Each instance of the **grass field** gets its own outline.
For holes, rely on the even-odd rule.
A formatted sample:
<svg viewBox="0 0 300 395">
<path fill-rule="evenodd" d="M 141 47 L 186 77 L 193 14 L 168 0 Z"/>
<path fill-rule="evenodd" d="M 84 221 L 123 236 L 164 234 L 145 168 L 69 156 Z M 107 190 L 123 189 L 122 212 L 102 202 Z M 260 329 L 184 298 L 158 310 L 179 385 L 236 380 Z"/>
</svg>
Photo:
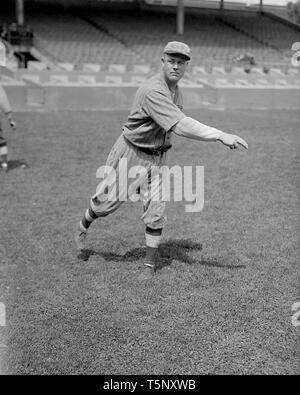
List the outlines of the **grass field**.
<svg viewBox="0 0 300 395">
<path fill-rule="evenodd" d="M 24 160 L 31 166 L 26 170 L 16 168 L 6 173 L 0 173 L 0 276 L 0 302 L 6 305 L 6 326 L 0 327 L 0 354 L 2 358 L 2 373 L 14 374 L 299 374 L 298 329 L 291 324 L 292 304 L 300 300 L 298 271 L 299 263 L 299 112 L 279 111 L 202 111 L 188 113 L 203 122 L 240 135 L 249 142 L 249 150 L 232 151 L 217 143 L 201 143 L 175 137 L 169 164 L 205 165 L 205 208 L 200 214 L 185 214 L 184 203 L 170 203 L 167 210 L 168 221 L 161 250 L 164 264 L 150 283 L 140 283 L 136 280 L 144 258 L 144 226 L 140 219 L 142 208 L 139 204 L 128 203 L 111 216 L 97 221 L 92 226 L 87 246 L 94 252 L 87 262 L 78 261 L 73 240 L 74 229 L 85 210 L 97 184 L 95 175 L 97 167 L 104 163 L 111 146 L 119 134 L 127 113 L 94 112 L 20 113 L 16 115 L 20 131 L 7 133 L 13 161 Z"/>
</svg>

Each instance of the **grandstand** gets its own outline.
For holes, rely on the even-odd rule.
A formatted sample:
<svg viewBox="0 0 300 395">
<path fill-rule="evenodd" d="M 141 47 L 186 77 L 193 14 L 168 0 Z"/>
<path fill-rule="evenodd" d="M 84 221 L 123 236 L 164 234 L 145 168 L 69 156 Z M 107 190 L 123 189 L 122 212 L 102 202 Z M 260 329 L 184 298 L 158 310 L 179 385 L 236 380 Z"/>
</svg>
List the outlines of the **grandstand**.
<svg viewBox="0 0 300 395">
<path fill-rule="evenodd" d="M 81 19 L 62 9 L 60 9 L 58 13 L 56 8 L 52 9 L 47 8 L 47 12 L 32 9 L 28 11 L 26 19 L 35 32 L 35 46 L 39 51 L 53 62 L 60 62 L 71 63 L 78 67 L 85 63 L 95 63 L 105 65 L 118 62 L 128 64 L 133 55 L 131 49 L 125 47 L 117 40 L 105 32 L 95 28 Z M 6 22 L 10 20 L 7 16 Z"/>
<path fill-rule="evenodd" d="M 267 58 L 270 64 L 279 63 L 284 64 L 289 63 L 291 52 L 290 52 L 292 43 L 299 41 L 300 37 L 299 30 L 286 25 L 278 20 L 273 19 L 267 14 L 240 13 L 237 15 L 234 13 L 227 13 L 220 18 L 224 23 L 241 33 L 249 36 L 261 43 L 267 48 L 275 48 L 275 56 L 269 51 L 267 55 Z"/>
<path fill-rule="evenodd" d="M 186 103 L 192 107 L 206 105 L 246 106 L 261 107 L 267 105 L 280 108 L 284 106 L 295 108 L 299 107 L 300 78 L 299 67 L 292 66 L 291 59 L 293 52 L 291 48 L 293 42 L 300 42 L 299 28 L 265 14 L 242 10 L 198 9 L 196 13 L 187 11 L 185 19 L 185 30 L 183 36 L 176 34 L 176 18 L 174 13 L 152 9 L 122 8 L 92 7 L 64 7 L 37 5 L 32 6 L 26 5 L 26 23 L 34 31 L 34 44 L 24 62 L 13 62 L 12 53 L 18 51 L 16 45 L 11 51 L 7 67 L 0 67 L 0 80 L 14 92 L 15 106 L 20 109 L 44 106 L 51 109 L 64 108 L 72 109 L 85 108 L 105 109 L 110 108 L 126 108 L 130 105 L 133 93 L 137 86 L 158 70 L 163 46 L 167 41 L 176 40 L 185 41 L 191 46 L 193 54 L 191 64 L 181 84 L 186 91 Z M 16 21 L 12 10 L 4 9 L 0 14 L 0 25 L 8 25 Z"/>
<path fill-rule="evenodd" d="M 26 21 L 32 28 L 35 34 L 35 47 L 46 58 L 55 63 L 68 63 L 79 69 L 85 64 L 99 64 L 102 70 L 108 70 L 110 64 L 116 64 L 125 65 L 127 69 L 131 70 L 134 64 L 148 64 L 153 68 L 157 67 L 163 43 L 170 40 L 184 40 L 191 45 L 193 52 L 193 65 L 202 66 L 209 70 L 215 66 L 222 66 L 230 70 L 235 65 L 237 57 L 250 52 L 255 60 L 256 65 L 262 67 L 277 67 L 286 71 L 291 65 L 290 61 L 292 54 L 291 47 L 293 42 L 300 41 L 300 34 L 298 30 L 266 15 L 260 15 L 255 12 L 237 11 L 227 10 L 223 11 L 203 9 L 195 14 L 187 14 L 185 20 L 185 32 L 183 37 L 178 37 L 175 30 L 176 25 L 174 14 L 166 14 L 128 10 L 117 11 L 98 8 L 92 9 L 88 8 L 74 9 L 35 6 L 26 8 Z M 12 14 L 1 12 L 0 24 L 12 22 L 14 19 Z"/>
<path fill-rule="evenodd" d="M 236 27 L 230 26 L 220 17 L 218 12 L 207 11 L 203 10 L 202 14 L 192 15 L 187 15 L 184 40 L 191 45 L 193 53 L 193 64 L 202 65 L 208 68 L 218 65 L 228 66 L 232 66 L 236 57 L 246 52 L 252 52 L 258 65 L 279 65 L 283 66 L 287 64 L 280 51 L 267 43 L 263 43 L 248 34 L 238 30 Z M 120 40 L 151 64 L 157 60 L 161 54 L 161 44 L 170 40 L 178 40 L 178 36 L 175 31 L 174 15 L 162 15 L 151 13 L 139 15 L 138 19 L 135 14 L 122 15 L 115 13 L 98 13 L 90 13 L 87 18 L 94 22 L 102 29 L 109 31 L 112 35 Z M 228 13 L 229 17 L 232 13 Z"/>
<path fill-rule="evenodd" d="M 57 62 L 66 62 L 73 63 L 78 68 L 85 63 L 96 63 L 105 66 L 116 63 L 125 64 L 129 64 L 134 54 L 130 48 L 125 46 L 118 40 L 113 37 L 105 31 L 98 29 L 87 23 L 78 17 L 65 12 L 58 14 L 54 13 L 44 15 L 42 19 L 38 13 L 31 13 L 28 19 L 36 34 L 38 47 L 42 52 L 45 48 L 45 53 L 50 53 Z"/>
</svg>

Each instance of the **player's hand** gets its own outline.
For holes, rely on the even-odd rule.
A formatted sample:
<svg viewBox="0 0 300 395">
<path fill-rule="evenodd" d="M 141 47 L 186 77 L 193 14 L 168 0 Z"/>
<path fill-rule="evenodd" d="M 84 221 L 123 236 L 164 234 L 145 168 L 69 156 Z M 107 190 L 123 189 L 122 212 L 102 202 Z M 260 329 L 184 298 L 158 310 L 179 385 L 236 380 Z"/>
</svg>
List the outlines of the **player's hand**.
<svg viewBox="0 0 300 395">
<path fill-rule="evenodd" d="M 9 120 L 9 123 L 12 129 L 15 130 L 16 130 L 17 126 L 16 128 L 16 122 L 15 124 L 14 120 Z"/>
<path fill-rule="evenodd" d="M 237 149 L 238 147 L 238 145 L 240 145 L 246 149 L 248 149 L 248 145 L 247 142 L 238 136 L 231 134 L 224 133 L 219 139 L 222 143 L 232 149 Z"/>
</svg>

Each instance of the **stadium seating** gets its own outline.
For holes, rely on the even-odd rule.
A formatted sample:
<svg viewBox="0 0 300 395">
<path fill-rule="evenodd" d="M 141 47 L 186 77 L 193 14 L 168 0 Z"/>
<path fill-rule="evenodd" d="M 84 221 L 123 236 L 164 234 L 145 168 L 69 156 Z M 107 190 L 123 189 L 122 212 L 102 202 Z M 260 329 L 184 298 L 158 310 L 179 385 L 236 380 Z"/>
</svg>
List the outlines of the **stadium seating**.
<svg viewBox="0 0 300 395">
<path fill-rule="evenodd" d="M 287 67 L 290 63 L 290 42 L 300 41 L 299 32 L 279 22 L 267 17 L 260 17 L 256 13 L 234 12 L 227 11 L 223 13 L 221 18 L 219 13 L 213 12 L 204 12 L 200 14 L 186 16 L 184 40 L 191 45 L 193 52 L 193 64 L 209 67 L 214 66 L 219 67 L 228 64 L 233 65 L 237 57 L 247 52 L 252 53 L 257 65 L 262 67 L 267 66 Z M 175 30 L 175 15 L 142 14 L 137 17 L 133 12 L 125 16 L 117 13 L 93 13 L 88 14 L 88 18 L 101 30 L 105 30 L 118 39 L 153 67 L 157 67 L 157 62 L 160 57 L 163 43 L 170 40 L 178 40 Z"/>
<path fill-rule="evenodd" d="M 101 65 L 99 64 L 92 64 L 86 63 L 82 65 L 82 69 L 83 71 L 94 72 L 100 72 L 101 70 Z"/>
<path fill-rule="evenodd" d="M 70 72 L 74 70 L 74 64 L 72 63 L 61 62 L 57 63 L 58 68 L 61 68 L 59 69 L 65 70 Z"/>
<path fill-rule="evenodd" d="M 250 13 L 226 13 L 221 19 L 228 23 L 237 30 L 242 32 L 252 37 L 266 46 L 270 48 L 272 47 L 277 50 L 277 54 L 272 51 L 268 51 L 268 57 L 267 61 L 289 61 L 291 56 L 291 44 L 300 40 L 300 35 L 299 31 L 280 22 L 271 18 L 267 15 L 261 15 Z"/>
<path fill-rule="evenodd" d="M 101 64 L 105 68 L 109 64 L 117 64 L 126 65 L 128 61 L 133 55 L 132 51 L 121 44 L 119 40 L 114 38 L 105 32 L 100 31 L 80 18 L 66 11 L 54 12 L 41 13 L 37 10 L 28 10 L 27 15 L 27 21 L 32 27 L 35 34 L 35 45 L 40 52 L 51 60 L 57 63 L 61 63 L 63 68 L 82 68 L 84 64 Z"/>
<path fill-rule="evenodd" d="M 133 11 L 112 12 L 108 10 L 94 10 L 86 9 L 76 13 L 66 9 L 43 12 L 43 9 L 27 8 L 26 13 L 26 21 L 33 29 L 35 36 L 35 46 L 42 55 L 56 65 L 55 69 L 69 71 L 80 70 L 98 73 L 105 71 L 111 74 L 119 74 L 133 71 L 137 74 L 151 74 L 160 67 L 160 58 L 164 43 L 170 40 L 183 40 L 191 45 L 193 56 L 189 73 L 204 77 L 209 73 L 225 76 L 231 70 L 234 75 L 245 75 L 244 69 L 264 76 L 266 66 L 272 74 L 297 74 L 298 70 L 292 69 L 290 60 L 291 56 L 290 43 L 300 40 L 298 31 L 267 16 L 260 16 L 253 12 L 235 11 L 226 11 L 222 13 L 204 10 L 196 15 L 185 15 L 185 35 L 179 38 L 175 31 L 176 20 L 174 15 L 154 13 L 137 13 Z M 45 62 L 29 62 L 29 68 L 39 70 L 46 69 Z M 0 24 L 12 23 L 12 16 L 0 15 Z M 251 54 L 255 62 L 254 66 L 242 60 L 245 54 Z"/>
<path fill-rule="evenodd" d="M 241 75 L 245 76 L 246 74 L 246 73 L 243 67 L 239 67 L 235 66 L 236 67 L 232 67 L 231 72 L 232 75 L 242 76 Z"/>
<path fill-rule="evenodd" d="M 27 65 L 28 70 L 37 70 L 35 71 L 46 70 L 47 68 L 47 64 L 39 61 L 29 61 Z"/>
</svg>

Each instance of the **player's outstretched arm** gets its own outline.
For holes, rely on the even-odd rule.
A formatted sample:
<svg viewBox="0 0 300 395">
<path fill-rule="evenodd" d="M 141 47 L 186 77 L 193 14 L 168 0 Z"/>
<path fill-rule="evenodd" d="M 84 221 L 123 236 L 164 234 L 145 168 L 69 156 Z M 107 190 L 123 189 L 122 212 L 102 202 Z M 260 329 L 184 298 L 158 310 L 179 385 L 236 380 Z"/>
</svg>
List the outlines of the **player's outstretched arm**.
<svg viewBox="0 0 300 395">
<path fill-rule="evenodd" d="M 238 148 L 238 145 L 240 145 L 246 149 L 248 149 L 248 145 L 247 142 L 238 136 L 231 134 L 223 133 L 225 134 L 216 140 L 221 142 L 232 149 L 234 149 Z"/>
<path fill-rule="evenodd" d="M 176 124 L 173 128 L 174 133 L 181 136 L 192 139 L 203 141 L 220 141 L 225 145 L 231 148 L 238 148 L 238 144 L 242 146 L 246 149 L 248 149 L 248 144 L 241 138 L 235 135 L 225 133 L 215 128 L 205 125 L 194 119 L 189 117 L 185 117 Z"/>
</svg>

